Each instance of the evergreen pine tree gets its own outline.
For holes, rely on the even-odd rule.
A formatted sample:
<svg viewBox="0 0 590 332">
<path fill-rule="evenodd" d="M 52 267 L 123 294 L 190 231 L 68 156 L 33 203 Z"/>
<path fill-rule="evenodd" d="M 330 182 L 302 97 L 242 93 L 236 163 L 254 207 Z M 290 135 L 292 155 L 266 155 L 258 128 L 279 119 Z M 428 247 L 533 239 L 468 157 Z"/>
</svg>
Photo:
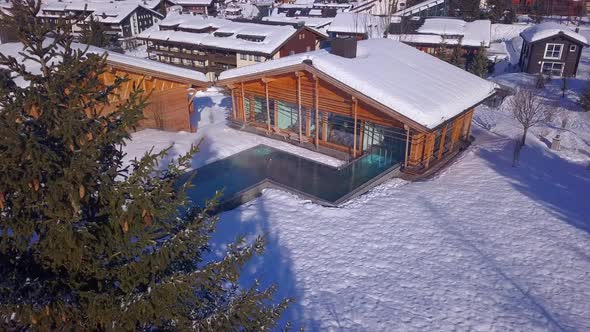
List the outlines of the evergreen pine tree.
<svg viewBox="0 0 590 332">
<path fill-rule="evenodd" d="M 458 44 L 453 47 L 451 55 L 448 62 L 460 68 L 464 69 L 465 67 L 464 63 L 462 47 L 460 41 Z"/>
<path fill-rule="evenodd" d="M 482 44 L 478 49 L 477 53 L 474 55 L 471 63 L 469 69 L 470 72 L 480 77 L 484 78 L 488 75 L 489 65 L 487 57 L 487 53 L 485 48 Z"/>
<path fill-rule="evenodd" d="M 0 323 L 6 330 L 118 330 L 170 330 L 255 331 L 272 329 L 290 300 L 273 301 L 274 286 L 260 291 L 255 283 L 245 290 L 237 285 L 242 266 L 265 246 L 261 237 L 250 244 L 239 238 L 220 259 L 205 258 L 217 220 L 210 212 L 215 206 L 215 199 L 201 207 L 189 207 L 185 191 L 188 185 L 179 185 L 179 178 L 189 165 L 192 151 L 161 171 L 157 164 L 168 152 L 148 153 L 124 167 L 122 147 L 140 120 L 146 101 L 141 91 L 134 88 L 128 100 L 120 101 L 113 113 L 103 112 L 125 79 L 118 79 L 111 85 L 106 85 L 99 79 L 106 69 L 106 56 L 92 55 L 72 47 L 71 26 L 61 19 L 55 27 L 42 22 L 37 16 L 41 2 L 30 0 L 25 4 L 17 0 L 13 4 L 11 16 L 1 15 L 0 23 L 14 25 L 23 44 L 22 56 L 38 65 L 28 69 L 17 59 L 0 53 L 0 241 Z"/>
<path fill-rule="evenodd" d="M 105 32 L 106 31 L 104 25 L 97 21 L 93 15 L 89 15 L 89 21 L 82 23 L 81 28 L 79 40 L 82 43 L 103 48 L 108 46 L 110 42 L 109 38 Z"/>
</svg>

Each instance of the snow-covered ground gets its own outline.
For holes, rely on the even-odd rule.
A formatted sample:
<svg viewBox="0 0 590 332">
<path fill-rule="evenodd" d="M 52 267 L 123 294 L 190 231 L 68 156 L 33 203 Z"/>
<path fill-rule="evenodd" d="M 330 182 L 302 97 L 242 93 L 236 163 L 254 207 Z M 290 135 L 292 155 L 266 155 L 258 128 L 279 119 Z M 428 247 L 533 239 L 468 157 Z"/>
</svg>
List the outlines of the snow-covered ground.
<svg viewBox="0 0 590 332">
<path fill-rule="evenodd" d="M 474 127 L 475 142 L 464 154 L 433 179 L 411 183 L 399 179 L 390 181 L 338 208 L 322 207 L 283 191 L 266 190 L 260 198 L 221 215 L 215 250 L 224 251 L 224 244 L 241 234 L 251 237 L 265 233 L 269 241 L 266 252 L 249 263 L 242 278 L 245 285 L 257 276 L 263 284 L 278 283 L 280 296 L 293 296 L 297 300 L 284 317 L 309 330 L 354 331 L 590 331 L 590 206 L 587 202 L 590 190 L 590 113 L 582 113 L 574 102 L 590 70 L 590 52 L 588 48 L 584 53 L 578 79 L 571 80 L 567 98 L 559 98 L 559 79 L 549 83 L 544 94 L 560 110 L 557 118 L 545 126 L 533 129 L 521 157 L 521 167 L 511 167 L 513 143 L 520 130 L 506 110 L 480 107 L 476 113 Z M 158 149 L 174 143 L 174 153 L 181 153 L 203 136 L 202 152 L 195 157 L 195 168 L 260 143 L 268 144 L 324 162 L 338 164 L 336 160 L 281 142 L 227 128 L 223 122 L 229 103 L 228 98 L 213 92 L 199 95 L 196 109 L 200 117 L 198 133 L 166 133 L 150 130 L 135 133 L 126 150 L 131 158 L 154 146 Z M 528 84 L 531 78 L 520 73 L 494 77 L 507 83 Z M 563 152 L 550 151 L 547 142 L 559 132 L 563 136 Z M 564 131 L 560 129 L 566 116 L 568 120 Z"/>
</svg>

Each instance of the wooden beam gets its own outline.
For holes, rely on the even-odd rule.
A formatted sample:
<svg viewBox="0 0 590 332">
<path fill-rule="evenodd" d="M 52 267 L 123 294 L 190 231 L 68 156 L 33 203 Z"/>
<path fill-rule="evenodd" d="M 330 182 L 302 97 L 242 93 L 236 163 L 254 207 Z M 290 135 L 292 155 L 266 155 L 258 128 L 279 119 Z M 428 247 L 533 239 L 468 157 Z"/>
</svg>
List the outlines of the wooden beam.
<svg viewBox="0 0 590 332">
<path fill-rule="evenodd" d="M 315 85 L 314 99 L 315 117 L 315 137 L 316 149 L 320 148 L 319 147 L 319 81 L 318 77 L 314 75 Z"/>
<path fill-rule="evenodd" d="M 404 128 L 406 131 L 406 141 L 404 163 L 404 168 L 406 168 L 408 164 L 408 156 L 410 137 L 410 128 L 408 125 L 404 124 Z"/>
<path fill-rule="evenodd" d="M 247 120 L 245 106 L 245 99 L 244 84 L 245 83 L 241 82 L 241 87 L 242 105 L 242 113 L 244 126 L 247 122 Z"/>
<path fill-rule="evenodd" d="M 268 82 L 265 82 L 265 92 L 266 104 L 267 122 L 267 129 L 270 133 L 271 130 L 270 117 L 270 110 L 269 95 Z"/>
<path fill-rule="evenodd" d="M 296 72 L 297 82 L 297 102 L 298 110 L 299 138 L 299 142 L 302 143 L 302 120 L 301 99 L 301 76 L 299 72 Z"/>
<path fill-rule="evenodd" d="M 352 104 L 354 120 L 353 136 L 354 134 L 353 141 L 353 158 L 356 158 L 357 146 L 357 114 L 358 102 L 357 100 L 354 96 L 352 99 Z"/>
<path fill-rule="evenodd" d="M 277 80 L 276 78 L 271 78 L 263 77 L 261 80 L 262 82 L 266 84 Z"/>
<path fill-rule="evenodd" d="M 237 116 L 236 118 L 237 112 L 236 108 L 235 93 L 233 87 L 231 90 L 232 108 L 232 115 L 234 120 L 237 120 Z"/>
<path fill-rule="evenodd" d="M 443 129 L 441 133 L 441 139 L 439 145 L 439 149 L 437 159 L 439 160 L 442 158 L 444 147 L 446 132 L 447 132 L 448 124 L 443 128 Z"/>
</svg>

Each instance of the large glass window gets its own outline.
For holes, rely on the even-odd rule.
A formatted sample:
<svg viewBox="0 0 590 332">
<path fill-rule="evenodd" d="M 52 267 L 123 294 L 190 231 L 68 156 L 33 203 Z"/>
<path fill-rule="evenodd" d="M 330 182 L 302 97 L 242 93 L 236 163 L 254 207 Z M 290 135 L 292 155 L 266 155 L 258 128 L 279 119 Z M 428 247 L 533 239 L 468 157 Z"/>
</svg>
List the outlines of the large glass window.
<svg viewBox="0 0 590 332">
<path fill-rule="evenodd" d="M 298 108 L 296 104 L 281 101 L 277 101 L 277 109 L 278 113 L 277 118 L 277 127 L 281 129 L 286 129 L 290 130 L 294 132 L 299 132 L 298 117 Z M 303 114 L 303 108 L 302 111 Z"/>
<path fill-rule="evenodd" d="M 266 125 L 267 123 L 267 116 L 266 99 L 262 97 L 254 97 L 254 112 L 255 122 Z M 270 122 L 271 126 L 274 126 L 274 100 L 269 99 L 270 112 Z"/>
<path fill-rule="evenodd" d="M 328 131 L 327 140 L 328 142 L 348 147 L 353 147 L 354 143 L 354 119 L 345 116 L 328 113 Z M 360 120 L 357 124 L 357 136 L 360 132 Z"/>
<path fill-rule="evenodd" d="M 563 44 L 558 44 L 548 43 L 546 46 L 545 52 L 545 56 L 543 56 L 547 59 L 560 59 L 563 48 Z"/>
<path fill-rule="evenodd" d="M 542 72 L 547 75 L 556 76 L 560 76 L 562 75 L 563 67 L 563 63 L 555 62 L 544 62 L 542 66 Z"/>
<path fill-rule="evenodd" d="M 406 141 L 406 133 L 403 128 L 385 127 L 365 120 L 363 128 L 362 147 L 364 152 L 369 153 L 373 151 L 387 151 L 388 154 L 394 156 L 401 156 L 405 153 Z"/>
</svg>

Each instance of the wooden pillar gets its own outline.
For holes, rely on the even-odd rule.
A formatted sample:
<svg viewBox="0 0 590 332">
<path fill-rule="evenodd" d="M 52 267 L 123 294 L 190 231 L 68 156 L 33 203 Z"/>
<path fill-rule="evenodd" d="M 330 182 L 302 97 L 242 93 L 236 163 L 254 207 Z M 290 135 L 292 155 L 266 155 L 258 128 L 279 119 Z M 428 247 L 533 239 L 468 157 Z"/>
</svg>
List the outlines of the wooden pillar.
<svg viewBox="0 0 590 332">
<path fill-rule="evenodd" d="M 232 115 L 234 120 L 237 120 L 237 113 L 236 106 L 235 93 L 233 88 L 231 88 L 232 107 Z"/>
<path fill-rule="evenodd" d="M 253 95 L 250 95 L 249 98 L 249 111 L 250 119 L 248 119 L 252 122 L 255 122 L 254 106 L 254 99 Z"/>
<path fill-rule="evenodd" d="M 405 169 L 408 165 L 408 154 L 410 138 L 410 128 L 409 126 L 404 124 L 404 128 L 406 131 L 406 142 L 404 160 L 404 167 Z"/>
<path fill-rule="evenodd" d="M 241 88 L 242 106 L 242 114 L 244 126 L 247 122 L 245 106 L 245 100 L 244 84 L 245 83 L 241 82 Z"/>
<path fill-rule="evenodd" d="M 437 158 L 439 161 L 442 157 L 444 148 L 445 139 L 447 131 L 448 123 L 443 129 L 441 133 L 441 139 L 439 145 L 439 149 Z"/>
<path fill-rule="evenodd" d="M 274 116 L 275 122 L 274 120 L 275 126 L 275 128 L 278 128 L 278 102 L 275 102 L 274 105 Z"/>
<path fill-rule="evenodd" d="M 314 76 L 315 84 L 314 98 L 315 118 L 315 139 L 316 149 L 320 148 L 319 147 L 319 80 L 317 76 Z"/>
<path fill-rule="evenodd" d="M 426 138 L 424 150 L 424 157 L 423 157 L 425 169 L 429 167 L 430 161 L 433 155 L 433 150 L 435 138 L 435 133 L 430 133 L 426 135 Z"/>
<path fill-rule="evenodd" d="M 327 112 L 323 114 L 323 118 L 322 133 L 322 140 L 325 142 L 327 142 L 328 130 L 328 116 Z"/>
<path fill-rule="evenodd" d="M 270 115 L 269 92 L 268 87 L 268 82 L 265 82 L 265 92 L 266 104 L 267 122 L 267 129 L 270 133 L 271 130 Z"/>
<path fill-rule="evenodd" d="M 357 114 L 358 102 L 357 100 L 354 96 L 352 99 L 352 104 L 354 121 L 353 136 L 354 134 L 353 141 L 353 158 L 356 158 L 357 144 Z"/>
<path fill-rule="evenodd" d="M 299 142 L 302 143 L 302 111 L 301 106 L 302 108 L 301 101 L 301 75 L 298 71 L 296 74 L 297 78 L 297 96 L 298 116 L 298 127 L 299 133 L 298 131 L 299 137 Z"/>
</svg>

